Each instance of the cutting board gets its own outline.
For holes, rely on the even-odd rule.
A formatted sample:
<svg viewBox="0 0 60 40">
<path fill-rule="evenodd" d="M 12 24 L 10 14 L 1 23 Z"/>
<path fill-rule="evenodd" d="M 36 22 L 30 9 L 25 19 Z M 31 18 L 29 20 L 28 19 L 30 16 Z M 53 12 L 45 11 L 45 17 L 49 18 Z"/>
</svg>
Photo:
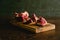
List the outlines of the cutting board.
<svg viewBox="0 0 60 40">
<path fill-rule="evenodd" d="M 22 22 L 18 22 L 14 20 L 9 22 L 11 23 L 11 24 L 21 28 L 23 28 L 27 30 L 32 32 L 37 33 L 48 31 L 55 29 L 55 25 L 50 23 L 48 23 L 44 26 L 39 26 L 35 25 L 35 22 L 28 24 L 23 24 Z"/>
</svg>

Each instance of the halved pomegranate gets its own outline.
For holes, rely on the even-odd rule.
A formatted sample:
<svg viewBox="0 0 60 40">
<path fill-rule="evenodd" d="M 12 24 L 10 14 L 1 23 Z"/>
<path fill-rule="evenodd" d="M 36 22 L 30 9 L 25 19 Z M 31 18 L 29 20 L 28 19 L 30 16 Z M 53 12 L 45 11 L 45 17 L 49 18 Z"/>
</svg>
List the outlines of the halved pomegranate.
<svg viewBox="0 0 60 40">
<path fill-rule="evenodd" d="M 47 23 L 46 19 L 42 17 L 39 17 L 39 19 L 37 23 L 38 24 L 42 26 L 46 25 Z"/>
</svg>

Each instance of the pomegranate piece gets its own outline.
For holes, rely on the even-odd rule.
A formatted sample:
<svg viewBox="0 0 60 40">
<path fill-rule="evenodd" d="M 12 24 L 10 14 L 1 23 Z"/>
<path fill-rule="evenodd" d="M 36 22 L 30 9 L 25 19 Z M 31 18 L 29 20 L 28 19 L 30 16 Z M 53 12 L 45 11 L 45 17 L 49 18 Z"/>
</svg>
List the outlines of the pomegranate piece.
<svg viewBox="0 0 60 40">
<path fill-rule="evenodd" d="M 15 12 L 14 15 L 15 18 L 18 22 L 20 20 L 19 13 Z"/>
<path fill-rule="evenodd" d="M 45 18 L 41 17 L 40 17 L 38 22 L 39 22 L 40 25 L 43 26 L 47 24 L 47 22 Z"/>
<path fill-rule="evenodd" d="M 32 18 L 33 22 L 37 22 L 38 18 L 35 13 L 34 15 L 33 13 L 31 20 Z"/>
<path fill-rule="evenodd" d="M 28 20 L 29 16 L 28 12 L 26 11 L 24 12 L 23 13 L 22 11 L 21 16 L 23 20 L 23 22 L 26 20 Z"/>
<path fill-rule="evenodd" d="M 14 15 L 16 20 L 19 21 L 23 22 L 29 18 L 29 15 L 27 11 L 25 11 L 21 13 L 14 12 L 16 13 Z"/>
<path fill-rule="evenodd" d="M 33 22 L 31 18 L 30 18 L 25 22 L 24 23 L 24 24 L 28 24 Z"/>
<path fill-rule="evenodd" d="M 19 17 L 19 13 L 15 12 L 14 15 L 15 17 Z"/>
</svg>

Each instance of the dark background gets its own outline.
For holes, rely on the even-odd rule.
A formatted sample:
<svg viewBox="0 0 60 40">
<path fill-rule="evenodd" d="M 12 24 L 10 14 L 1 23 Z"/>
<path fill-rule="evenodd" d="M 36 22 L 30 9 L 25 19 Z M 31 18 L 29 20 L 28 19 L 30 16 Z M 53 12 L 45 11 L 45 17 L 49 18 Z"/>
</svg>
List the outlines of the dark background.
<svg viewBox="0 0 60 40">
<path fill-rule="evenodd" d="M 60 17 L 60 0 L 0 0 L 0 16 L 5 17 L 11 15 L 14 11 L 19 12 L 25 10 L 27 10 L 30 14 L 35 13 L 40 16 L 40 15 L 46 17 Z"/>
</svg>

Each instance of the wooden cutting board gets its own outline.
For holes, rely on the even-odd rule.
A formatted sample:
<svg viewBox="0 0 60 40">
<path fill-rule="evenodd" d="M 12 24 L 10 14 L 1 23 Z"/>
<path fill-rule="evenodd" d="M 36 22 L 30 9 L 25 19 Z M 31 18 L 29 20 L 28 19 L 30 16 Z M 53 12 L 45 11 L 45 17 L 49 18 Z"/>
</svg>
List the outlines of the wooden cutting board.
<svg viewBox="0 0 60 40">
<path fill-rule="evenodd" d="M 11 24 L 21 28 L 23 28 L 29 31 L 36 33 L 43 32 L 55 29 L 55 25 L 50 23 L 48 23 L 44 26 L 43 27 L 41 26 L 34 25 L 36 24 L 34 22 L 29 24 L 23 24 L 22 22 L 18 22 L 13 20 L 14 21 L 10 21 Z"/>
</svg>

